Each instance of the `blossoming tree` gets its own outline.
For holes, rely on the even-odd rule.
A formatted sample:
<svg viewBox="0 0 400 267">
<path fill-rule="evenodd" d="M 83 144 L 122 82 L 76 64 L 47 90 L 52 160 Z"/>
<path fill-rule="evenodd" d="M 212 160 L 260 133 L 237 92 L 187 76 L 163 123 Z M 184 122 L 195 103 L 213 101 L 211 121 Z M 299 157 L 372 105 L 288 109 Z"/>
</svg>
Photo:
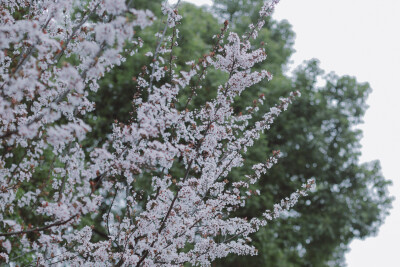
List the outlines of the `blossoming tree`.
<svg viewBox="0 0 400 267">
<path fill-rule="evenodd" d="M 263 193 L 254 189 L 260 176 L 277 162 L 280 152 L 276 151 L 260 163 L 253 166 L 253 172 L 239 180 L 230 179 L 229 174 L 232 169 L 243 165 L 246 151 L 300 92 L 295 92 L 284 98 L 258 121 L 253 122 L 253 117 L 264 100 L 263 94 L 242 113 L 236 114 L 232 105 L 244 90 L 263 80 L 273 78 L 269 71 L 254 71 L 251 67 L 267 58 L 264 48 L 254 48 L 251 44 L 278 0 L 265 1 L 259 13 L 258 22 L 249 26 L 248 33 L 242 36 L 230 31 L 227 21 L 215 37 L 215 44 L 211 51 L 198 60 L 187 62 L 187 69 L 179 69 L 174 63 L 173 51 L 178 45 L 180 15 L 176 6 L 172 7 L 167 2 L 161 7 L 165 18 L 165 28 L 157 33 L 158 43 L 153 51 L 144 51 L 151 61 L 133 80 L 138 92 L 132 98 L 132 119 L 127 125 L 115 121 L 112 134 L 104 144 L 88 148 L 81 145 L 90 127 L 84 115 L 96 108 L 87 96 L 98 89 L 98 81 L 103 75 L 135 53 L 141 52 L 142 41 L 134 29 L 148 27 L 155 19 L 151 11 L 135 10 L 132 1 L 116 0 L 34 0 L 30 1 L 0 0 L 0 152 L 0 260 L 4 263 L 26 263 L 43 266 L 55 264 L 113 266 L 198 265 L 210 265 L 213 260 L 233 254 L 253 255 L 258 252 L 251 244 L 250 235 L 294 205 L 315 184 L 312 179 L 300 189 L 257 217 L 245 218 L 234 216 L 236 211 L 245 205 L 246 199 Z M 191 108 L 190 103 L 201 88 L 201 83 L 210 67 L 228 74 L 228 80 L 217 88 L 217 96 L 199 108 Z M 102 232 L 91 222 L 100 212 Z M 189 88 L 190 95 L 181 97 L 184 88 Z"/>
</svg>

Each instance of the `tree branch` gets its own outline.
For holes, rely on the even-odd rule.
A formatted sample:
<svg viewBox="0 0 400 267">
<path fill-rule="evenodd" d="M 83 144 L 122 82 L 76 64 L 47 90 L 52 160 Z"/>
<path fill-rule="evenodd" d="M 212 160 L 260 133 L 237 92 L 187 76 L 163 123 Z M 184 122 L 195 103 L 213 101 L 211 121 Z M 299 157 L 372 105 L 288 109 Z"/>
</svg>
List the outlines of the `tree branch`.
<svg viewBox="0 0 400 267">
<path fill-rule="evenodd" d="M 10 236 L 15 235 L 28 233 L 32 232 L 43 231 L 55 226 L 58 226 L 63 225 L 69 222 L 79 215 L 77 214 L 68 219 L 68 220 L 56 222 L 52 224 L 45 226 L 32 229 L 28 230 L 14 232 L 4 233 L 0 233 L 0 236 Z"/>
</svg>

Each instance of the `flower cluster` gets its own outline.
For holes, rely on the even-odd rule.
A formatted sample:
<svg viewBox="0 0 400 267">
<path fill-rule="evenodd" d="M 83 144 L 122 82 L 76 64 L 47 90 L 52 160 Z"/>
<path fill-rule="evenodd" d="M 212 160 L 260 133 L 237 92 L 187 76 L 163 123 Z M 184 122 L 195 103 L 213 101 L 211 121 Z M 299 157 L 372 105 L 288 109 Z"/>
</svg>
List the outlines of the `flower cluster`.
<svg viewBox="0 0 400 267">
<path fill-rule="evenodd" d="M 250 26 L 248 34 L 241 37 L 229 30 L 227 21 L 215 39 L 216 43 L 211 52 L 196 62 L 188 62 L 188 69 L 176 68 L 172 54 L 177 42 L 181 17 L 176 8 L 165 3 L 161 8 L 166 18 L 165 30 L 156 34 L 159 40 L 155 51 L 145 53 L 154 60 L 135 79 L 138 92 L 133 98 L 134 112 L 130 124 L 115 123 L 109 140 L 95 148 L 82 147 L 81 142 L 91 129 L 84 115 L 96 108 L 88 98 L 90 91 L 96 92 L 99 87 L 98 80 L 141 48 L 143 42 L 136 35 L 135 28 L 150 26 L 155 18 L 150 11 L 136 10 L 123 0 L 34 0 L 30 1 L 0 0 L 0 152 L 0 261 L 18 263 L 24 253 L 34 264 L 47 266 L 54 264 L 124 266 L 179 266 L 187 262 L 196 265 L 210 265 L 212 261 L 232 253 L 240 255 L 256 254 L 249 235 L 290 207 L 312 187 L 314 180 L 257 218 L 248 219 L 232 216 L 234 211 L 244 206 L 247 198 L 261 193 L 248 189 L 278 160 L 279 152 L 275 152 L 267 161 L 253 166 L 254 173 L 238 181 L 231 180 L 229 174 L 232 169 L 243 165 L 246 151 L 287 107 L 299 93 L 295 92 L 284 99 L 252 125 L 253 116 L 258 110 L 257 106 L 249 107 L 246 114 L 236 114 L 232 106 L 235 100 L 246 89 L 273 76 L 267 71 L 253 71 L 251 67 L 267 58 L 264 48 L 252 49 L 251 40 L 255 38 L 265 19 L 278 1 L 266 1 L 262 8 L 257 26 Z M 188 108 L 210 67 L 228 73 L 228 80 L 219 86 L 216 98 L 195 109 Z M 181 94 L 185 88 L 190 88 L 191 95 L 182 103 Z"/>
</svg>

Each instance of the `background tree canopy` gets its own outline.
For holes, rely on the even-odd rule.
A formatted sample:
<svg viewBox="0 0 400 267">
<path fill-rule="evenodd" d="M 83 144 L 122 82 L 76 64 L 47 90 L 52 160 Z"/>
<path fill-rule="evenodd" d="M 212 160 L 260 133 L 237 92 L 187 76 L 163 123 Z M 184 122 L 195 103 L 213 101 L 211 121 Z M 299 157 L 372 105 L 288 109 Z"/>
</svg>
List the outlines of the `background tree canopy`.
<svg viewBox="0 0 400 267">
<path fill-rule="evenodd" d="M 233 257 L 215 263 L 220 266 L 345 266 L 344 256 L 350 242 L 355 238 L 362 238 L 375 234 L 388 213 L 392 200 L 387 191 L 390 182 L 382 176 L 379 161 L 361 164 L 359 160 L 361 131 L 356 128 L 367 109 L 366 100 L 371 89 L 367 83 L 358 83 L 355 78 L 346 76 L 340 77 L 332 73 L 325 75 L 318 65 L 318 60 L 311 60 L 298 67 L 292 77 L 287 77 L 284 73 L 293 50 L 294 34 L 286 20 L 281 22 L 269 20 L 257 38 L 261 46 L 266 43 L 267 61 L 258 65 L 257 69 L 267 69 L 275 76 L 271 82 L 258 84 L 241 97 L 236 108 L 238 113 L 245 112 L 244 108 L 261 94 L 266 95 L 267 103 L 259 109 L 265 111 L 290 91 L 299 90 L 303 95 L 291 105 L 288 112 L 283 113 L 272 127 L 246 155 L 245 167 L 232 172 L 232 180 L 247 173 L 251 166 L 272 150 L 280 150 L 283 155 L 279 163 L 266 174 L 261 181 L 261 195 L 250 200 L 242 216 L 252 217 L 271 207 L 276 201 L 292 192 L 309 178 L 317 178 L 317 191 L 306 200 L 301 200 L 284 219 L 274 221 L 254 236 L 259 253 L 257 257 Z M 174 48 L 175 63 L 181 67 L 188 61 L 200 58 L 211 50 L 214 41 L 211 37 L 218 33 L 222 24 L 218 18 L 229 19 L 231 28 L 242 34 L 247 24 L 257 15 L 253 13 L 261 1 L 253 0 L 214 0 L 215 5 L 212 12 L 186 3 L 180 5 L 180 13 L 184 14 L 183 23 L 179 27 L 179 48 Z M 132 108 L 129 100 L 135 95 L 134 75 L 150 60 L 141 53 L 130 59 L 103 79 L 98 93 L 92 95 L 92 99 L 96 101 L 96 111 L 91 116 L 92 123 L 98 131 L 92 133 L 85 145 L 91 146 L 106 138 L 111 131 L 111 123 L 115 120 L 125 122 L 129 119 Z M 152 33 L 160 27 L 162 18 L 159 9 L 161 0 L 149 1 L 135 1 L 136 7 L 152 9 L 161 20 L 140 34 L 145 41 L 144 51 L 153 51 L 156 41 Z M 196 106 L 215 95 L 216 86 L 224 81 L 222 73 L 215 72 L 208 75 L 193 102 Z"/>
</svg>

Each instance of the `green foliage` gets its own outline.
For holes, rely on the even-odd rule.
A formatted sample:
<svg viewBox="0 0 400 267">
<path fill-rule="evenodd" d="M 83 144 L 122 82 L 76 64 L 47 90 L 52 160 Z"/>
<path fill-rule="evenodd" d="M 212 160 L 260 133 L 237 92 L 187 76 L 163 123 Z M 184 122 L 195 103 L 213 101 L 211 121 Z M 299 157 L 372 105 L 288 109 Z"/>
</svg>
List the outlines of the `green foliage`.
<svg viewBox="0 0 400 267">
<path fill-rule="evenodd" d="M 221 15 L 232 23 L 236 25 L 248 25 L 248 23 L 243 24 L 243 19 L 250 16 L 253 16 L 252 22 L 256 21 L 257 17 L 252 15 L 255 15 L 255 11 L 258 11 L 264 0 L 213 0 L 214 6 L 213 6 L 217 13 Z"/>
</svg>

